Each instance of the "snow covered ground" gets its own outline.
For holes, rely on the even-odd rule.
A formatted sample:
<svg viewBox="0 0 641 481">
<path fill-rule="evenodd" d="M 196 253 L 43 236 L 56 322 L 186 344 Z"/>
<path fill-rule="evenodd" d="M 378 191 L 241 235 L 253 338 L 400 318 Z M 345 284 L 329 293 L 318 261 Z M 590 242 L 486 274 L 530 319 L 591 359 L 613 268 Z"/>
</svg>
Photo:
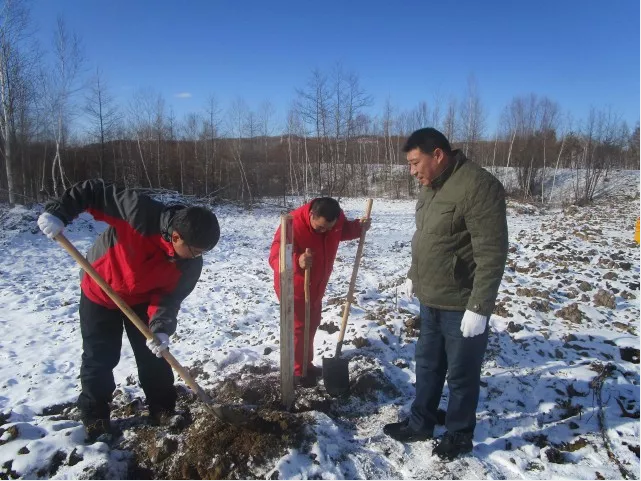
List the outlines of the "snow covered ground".
<svg viewBox="0 0 641 481">
<path fill-rule="evenodd" d="M 635 220 L 639 214 L 639 171 L 615 174 L 616 185 L 592 207 L 550 209 L 509 202 L 510 256 L 493 317 L 489 345 L 484 363 L 474 453 L 446 464 L 431 456 L 432 441 L 403 445 L 382 434 L 382 426 L 406 416 L 413 398 L 416 301 L 409 302 L 399 292 L 410 263 L 410 241 L 414 227 L 414 202 L 376 199 L 357 284 L 357 297 L 351 313 L 343 354 L 350 359 L 352 396 L 323 402 L 319 408 L 297 409 L 307 425 L 308 442 L 295 444 L 244 475 L 277 479 L 393 478 L 542 479 L 613 479 L 639 476 L 639 247 L 632 239 Z M 0 327 L 0 478 L 120 478 L 131 476 L 133 464 L 143 462 L 129 448 L 142 431 L 123 428 L 125 442 L 84 444 L 83 429 L 68 407 L 78 395 L 81 342 L 77 312 L 79 268 L 64 250 L 37 231 L 36 220 L 42 208 L 0 208 Z M 230 205 L 214 208 L 223 229 L 220 244 L 206 256 L 203 274 L 193 294 L 184 302 L 170 350 L 183 365 L 198 370 L 198 382 L 209 391 L 248 366 L 277 368 L 279 361 L 279 307 L 273 292 L 268 252 L 279 218 L 280 208 L 267 205 L 249 212 Z M 341 245 L 324 304 L 323 324 L 338 326 L 356 249 L 356 240 Z M 136 380 L 133 353 L 126 340 L 115 376 L 122 404 L 144 395 Z M 64 231 L 72 242 L 84 253 L 104 226 L 84 214 Z M 316 338 L 315 362 L 334 352 L 338 333 L 320 329 Z M 344 199 L 341 204 L 349 217 L 361 217 L 366 199 Z M 323 395 L 322 385 L 313 390 L 299 390 L 300 398 Z M 154 477 L 163 477 L 168 471 L 159 462 Z M 440 407 L 446 408 L 448 392 L 446 387 Z"/>
</svg>

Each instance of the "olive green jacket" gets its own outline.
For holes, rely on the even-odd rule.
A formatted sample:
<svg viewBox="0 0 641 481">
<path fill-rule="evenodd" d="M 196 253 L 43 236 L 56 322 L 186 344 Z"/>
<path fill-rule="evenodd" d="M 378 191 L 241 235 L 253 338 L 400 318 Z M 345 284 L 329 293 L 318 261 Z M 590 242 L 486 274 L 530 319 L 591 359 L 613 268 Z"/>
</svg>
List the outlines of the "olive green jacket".
<svg viewBox="0 0 641 481">
<path fill-rule="evenodd" d="M 413 282 L 415 294 L 423 305 L 446 310 L 468 310 L 488 316 L 492 313 L 507 259 L 508 241 L 505 195 L 503 186 L 492 174 L 466 158 L 460 151 L 454 151 L 447 168 L 430 186 L 422 187 L 416 206 L 416 229 L 412 241 L 412 263 L 408 276 Z"/>
</svg>

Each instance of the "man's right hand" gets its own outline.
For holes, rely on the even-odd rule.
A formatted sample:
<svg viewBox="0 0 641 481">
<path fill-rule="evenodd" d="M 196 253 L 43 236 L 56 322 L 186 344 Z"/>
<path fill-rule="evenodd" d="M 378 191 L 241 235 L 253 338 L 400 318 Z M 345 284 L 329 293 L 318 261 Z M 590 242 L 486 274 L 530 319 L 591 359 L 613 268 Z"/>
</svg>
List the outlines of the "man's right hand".
<svg viewBox="0 0 641 481">
<path fill-rule="evenodd" d="M 300 268 L 304 270 L 308 267 L 312 267 L 313 258 L 311 252 L 307 253 L 307 252 L 301 255 L 298 260 Z"/>
<path fill-rule="evenodd" d="M 413 299 L 414 295 L 413 282 L 411 279 L 407 278 L 405 282 L 404 290 L 406 299 L 411 302 Z"/>
<path fill-rule="evenodd" d="M 54 215 L 47 212 L 43 212 L 39 217 L 37 223 L 42 232 L 50 239 L 54 239 L 57 235 L 61 233 L 64 228 L 64 224 L 63 221 Z"/>
</svg>

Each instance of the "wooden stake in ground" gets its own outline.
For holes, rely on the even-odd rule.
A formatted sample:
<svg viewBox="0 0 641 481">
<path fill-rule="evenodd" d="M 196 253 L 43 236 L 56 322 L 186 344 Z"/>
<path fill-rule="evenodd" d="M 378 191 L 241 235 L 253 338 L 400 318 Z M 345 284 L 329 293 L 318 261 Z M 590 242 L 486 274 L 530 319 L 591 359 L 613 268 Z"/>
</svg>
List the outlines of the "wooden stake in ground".
<svg viewBox="0 0 641 481">
<path fill-rule="evenodd" d="M 292 217 L 288 215 L 281 215 L 280 248 L 280 331 L 281 390 L 282 404 L 286 409 L 290 409 L 294 401 L 294 297 L 293 274 L 293 232 Z"/>
</svg>

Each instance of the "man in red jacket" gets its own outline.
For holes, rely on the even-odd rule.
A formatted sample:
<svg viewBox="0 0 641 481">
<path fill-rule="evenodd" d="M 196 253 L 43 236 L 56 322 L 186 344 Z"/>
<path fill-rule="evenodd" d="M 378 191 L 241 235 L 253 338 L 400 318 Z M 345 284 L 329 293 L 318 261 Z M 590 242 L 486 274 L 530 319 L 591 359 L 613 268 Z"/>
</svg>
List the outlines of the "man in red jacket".
<svg viewBox="0 0 641 481">
<path fill-rule="evenodd" d="M 97 220 L 106 222 L 110 226 L 98 237 L 86 257 L 98 273 L 150 328 L 160 342 L 147 341 L 142 333 L 130 322 L 90 276 L 82 275 L 79 313 L 83 347 L 80 377 L 82 388 L 78 404 L 89 442 L 110 431 L 110 403 L 115 387 L 113 371 L 119 360 L 124 327 L 135 355 L 140 383 L 146 396 L 151 418 L 160 423 L 174 413 L 176 398 L 172 369 L 162 357 L 162 351 L 168 348 L 170 335 L 176 331 L 176 319 L 181 303 L 194 288 L 202 269 L 202 253 L 213 248 L 219 240 L 219 227 L 216 215 L 204 207 L 167 206 L 132 190 L 122 190 L 101 180 L 89 180 L 74 185 L 59 198 L 48 203 L 38 221 L 39 228 L 50 238 L 54 238 L 79 214 L 86 210 Z"/>
<path fill-rule="evenodd" d="M 313 345 L 314 337 L 321 320 L 321 303 L 335 260 L 339 242 L 359 238 L 362 231 L 369 229 L 370 221 L 347 220 L 338 202 L 334 198 L 322 197 L 313 200 L 290 213 L 293 217 L 294 293 L 294 374 L 297 381 L 302 376 L 305 314 L 304 280 L 306 267 L 310 266 L 310 314 L 308 376 L 313 381 L 321 375 L 321 368 L 312 364 L 314 350 Z M 277 296 L 280 298 L 279 264 L 280 260 L 280 226 L 276 231 L 270 252 L 269 262 L 274 272 L 274 285 Z M 311 253 L 306 255 L 306 249 L 310 249 Z"/>
</svg>

